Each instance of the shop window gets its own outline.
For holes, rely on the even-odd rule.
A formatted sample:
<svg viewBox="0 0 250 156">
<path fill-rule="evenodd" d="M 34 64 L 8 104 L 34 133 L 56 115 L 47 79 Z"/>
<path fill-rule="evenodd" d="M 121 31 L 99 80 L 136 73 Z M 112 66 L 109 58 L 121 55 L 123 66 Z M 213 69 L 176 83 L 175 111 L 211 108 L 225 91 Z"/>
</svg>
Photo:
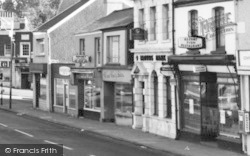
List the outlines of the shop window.
<svg viewBox="0 0 250 156">
<path fill-rule="evenodd" d="M 87 80 L 89 81 L 85 81 L 84 96 L 84 109 L 93 110 L 100 110 L 100 104 L 101 92 L 101 88 L 97 86 L 95 82 L 92 80 Z"/>
<path fill-rule="evenodd" d="M 221 136 L 222 135 L 239 137 L 238 133 L 239 131 L 238 110 L 239 112 L 240 108 L 238 101 L 238 93 L 239 87 L 233 84 L 219 84 L 218 87 L 218 98 L 220 117 L 220 125 L 219 127 Z"/>
<path fill-rule="evenodd" d="M 47 83 L 46 74 L 41 74 L 40 81 L 40 93 L 39 100 L 39 104 L 44 105 L 46 105 L 47 101 L 46 103 L 47 96 L 47 92 L 46 87 L 47 89 Z"/>
<path fill-rule="evenodd" d="M 80 44 L 79 42 L 80 47 L 79 52 L 80 55 L 84 55 L 85 53 L 85 39 L 80 39 Z"/>
<path fill-rule="evenodd" d="M 100 38 L 98 37 L 99 38 L 95 38 L 95 47 L 96 61 L 96 65 L 99 66 L 101 65 L 101 49 L 100 42 Z"/>
<path fill-rule="evenodd" d="M 167 77 L 166 80 L 166 95 L 167 99 L 166 116 L 167 118 L 171 118 L 172 116 L 172 105 L 171 101 L 172 103 L 171 96 L 171 88 L 170 81 L 170 77 Z"/>
<path fill-rule="evenodd" d="M 191 10 L 189 13 L 189 26 L 190 36 L 198 36 L 198 11 L 196 10 Z"/>
<path fill-rule="evenodd" d="M 151 41 L 156 40 L 156 26 L 157 28 L 156 23 L 156 7 L 150 7 L 150 39 Z"/>
<path fill-rule="evenodd" d="M 159 109 L 158 104 L 158 80 L 156 72 L 153 72 L 153 89 L 154 93 L 153 94 L 154 98 L 153 96 L 154 101 L 153 102 L 154 106 L 154 110 L 153 113 L 154 111 L 153 115 L 158 116 Z"/>
<path fill-rule="evenodd" d="M 128 83 L 116 83 L 115 86 L 115 100 L 116 106 L 115 104 L 116 111 L 114 112 L 118 115 L 121 115 L 127 117 L 131 117 L 132 113 L 132 95 L 133 97 L 132 90 L 132 85 Z"/>
<path fill-rule="evenodd" d="M 110 63 L 119 63 L 120 57 L 120 36 L 118 35 L 116 36 L 108 36 L 107 39 L 107 62 Z"/>
<path fill-rule="evenodd" d="M 215 28 L 216 44 L 216 49 L 219 50 L 225 50 L 225 40 L 224 25 L 223 26 L 224 22 L 224 8 L 222 7 L 218 7 L 214 9 L 215 19 Z"/>
<path fill-rule="evenodd" d="M 56 86 L 55 91 L 56 89 L 55 97 L 55 101 L 56 99 L 55 104 L 57 106 L 63 106 L 64 89 L 64 84 L 63 79 L 55 79 L 55 88 Z"/>
<path fill-rule="evenodd" d="M 162 13 L 163 17 L 162 27 L 163 31 L 163 40 L 165 40 L 169 39 L 169 6 L 168 4 L 164 4 L 163 7 Z"/>
<path fill-rule="evenodd" d="M 76 109 L 76 86 L 74 86 L 70 85 L 69 88 L 69 108 L 74 109 Z"/>
</svg>

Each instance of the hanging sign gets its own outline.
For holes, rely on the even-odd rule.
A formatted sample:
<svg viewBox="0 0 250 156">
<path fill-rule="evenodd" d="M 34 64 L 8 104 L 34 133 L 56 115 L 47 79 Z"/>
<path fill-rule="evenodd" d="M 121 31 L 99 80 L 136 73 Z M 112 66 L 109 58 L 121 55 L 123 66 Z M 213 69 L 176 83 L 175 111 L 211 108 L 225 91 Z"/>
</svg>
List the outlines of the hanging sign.
<svg viewBox="0 0 250 156">
<path fill-rule="evenodd" d="M 61 66 L 59 69 L 59 74 L 63 76 L 69 76 L 71 73 L 70 68 L 66 66 Z"/>
<path fill-rule="evenodd" d="M 178 46 L 181 48 L 192 49 L 201 49 L 205 47 L 205 46 L 204 42 L 205 43 L 203 38 L 199 37 L 181 37 L 183 38 L 179 38 Z"/>
<path fill-rule="evenodd" d="M 145 40 L 145 30 L 141 28 L 135 28 L 133 29 L 132 30 L 132 34 L 133 40 Z"/>
</svg>

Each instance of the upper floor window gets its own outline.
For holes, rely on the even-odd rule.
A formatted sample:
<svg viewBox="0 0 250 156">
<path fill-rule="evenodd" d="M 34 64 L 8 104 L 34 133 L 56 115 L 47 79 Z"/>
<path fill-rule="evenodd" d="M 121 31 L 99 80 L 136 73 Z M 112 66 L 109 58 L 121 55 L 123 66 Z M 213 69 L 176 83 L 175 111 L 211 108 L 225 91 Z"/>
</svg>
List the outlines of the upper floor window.
<svg viewBox="0 0 250 156">
<path fill-rule="evenodd" d="M 20 56 L 30 56 L 30 43 L 20 43 Z"/>
<path fill-rule="evenodd" d="M 153 115 L 159 116 L 158 115 L 159 108 L 158 103 L 158 92 L 159 94 L 158 89 L 158 78 L 156 72 L 154 71 L 152 75 L 153 77 L 153 88 L 154 86 L 153 93 L 154 91 L 153 96 L 154 94 L 153 100 L 154 98 L 153 104 L 154 106 Z"/>
<path fill-rule="evenodd" d="M 196 10 L 191 10 L 189 13 L 189 31 L 190 31 L 189 35 L 192 36 L 198 36 L 198 11 Z"/>
<path fill-rule="evenodd" d="M 96 60 L 96 64 L 97 66 L 101 65 L 101 49 L 100 42 L 100 38 L 98 37 L 99 38 L 95 38 L 95 50 Z"/>
<path fill-rule="evenodd" d="M 45 47 L 44 43 L 45 45 L 44 39 L 38 39 L 36 40 L 37 42 L 37 52 L 40 53 L 45 53 Z"/>
<path fill-rule="evenodd" d="M 10 44 L 6 44 L 4 45 L 5 49 L 4 47 L 5 51 L 4 49 L 5 52 L 5 55 L 10 56 L 11 54 L 11 45 Z"/>
<path fill-rule="evenodd" d="M 144 9 L 139 9 L 139 26 L 140 28 L 145 29 L 145 20 Z"/>
<path fill-rule="evenodd" d="M 85 53 L 85 39 L 80 39 L 80 50 L 79 54 L 82 55 L 86 54 Z"/>
<path fill-rule="evenodd" d="M 224 30 L 223 21 L 224 23 L 224 8 L 222 7 L 218 7 L 214 9 L 215 21 L 215 25 L 216 47 L 217 50 L 225 50 L 225 34 L 223 30 Z"/>
<path fill-rule="evenodd" d="M 165 40 L 169 39 L 169 6 L 168 4 L 164 4 L 163 7 L 162 13 L 163 17 L 162 25 L 163 35 L 163 40 Z"/>
<path fill-rule="evenodd" d="M 150 40 L 156 40 L 156 7 L 150 7 Z"/>
<path fill-rule="evenodd" d="M 120 36 L 118 35 L 116 36 L 108 36 L 107 41 L 107 63 L 119 63 L 120 58 L 119 53 L 120 55 Z"/>
</svg>

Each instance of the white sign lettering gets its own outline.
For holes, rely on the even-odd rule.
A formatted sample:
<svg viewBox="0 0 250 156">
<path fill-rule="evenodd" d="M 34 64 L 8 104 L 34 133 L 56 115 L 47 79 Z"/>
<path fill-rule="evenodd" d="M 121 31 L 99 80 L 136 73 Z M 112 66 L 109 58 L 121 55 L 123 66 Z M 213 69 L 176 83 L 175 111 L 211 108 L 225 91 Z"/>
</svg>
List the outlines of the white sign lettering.
<svg viewBox="0 0 250 156">
<path fill-rule="evenodd" d="M 70 68 L 66 66 L 61 66 L 59 69 L 59 74 L 63 76 L 69 76 L 71 73 Z"/>
</svg>

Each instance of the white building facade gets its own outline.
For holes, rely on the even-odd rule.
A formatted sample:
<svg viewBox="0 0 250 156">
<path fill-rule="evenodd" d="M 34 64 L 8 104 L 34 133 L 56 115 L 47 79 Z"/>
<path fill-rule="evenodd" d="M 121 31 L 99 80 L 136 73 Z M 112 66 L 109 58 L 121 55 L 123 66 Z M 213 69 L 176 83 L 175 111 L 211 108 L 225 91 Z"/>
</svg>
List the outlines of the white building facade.
<svg viewBox="0 0 250 156">
<path fill-rule="evenodd" d="M 169 55 L 172 55 L 172 0 L 135 0 L 134 13 L 134 45 L 134 49 L 130 49 L 134 54 L 134 66 L 132 70 L 132 74 L 134 82 L 134 86 L 133 90 L 134 96 L 133 128 L 138 129 L 142 129 L 142 131 L 151 133 L 171 138 L 176 138 L 176 121 L 175 94 L 176 88 L 175 83 L 171 83 L 174 79 L 174 73 L 170 70 L 162 71 L 162 63 L 167 61 Z M 142 38 L 136 38 L 136 32 L 141 34 Z M 164 67 L 169 69 L 169 65 Z"/>
<path fill-rule="evenodd" d="M 240 100 L 240 82 L 237 73 L 236 62 L 236 38 L 237 30 L 235 18 L 235 12 L 234 1 L 230 0 L 219 0 L 215 2 L 211 0 L 203 1 L 193 1 L 177 0 L 175 3 L 175 55 L 169 57 L 168 63 L 174 67 L 177 79 L 178 93 L 178 130 L 180 138 L 188 138 L 193 140 L 197 138 L 199 142 L 210 141 L 218 147 L 223 147 L 232 150 L 242 151 L 242 143 L 240 131 L 241 121 L 240 112 L 242 108 Z"/>
</svg>

